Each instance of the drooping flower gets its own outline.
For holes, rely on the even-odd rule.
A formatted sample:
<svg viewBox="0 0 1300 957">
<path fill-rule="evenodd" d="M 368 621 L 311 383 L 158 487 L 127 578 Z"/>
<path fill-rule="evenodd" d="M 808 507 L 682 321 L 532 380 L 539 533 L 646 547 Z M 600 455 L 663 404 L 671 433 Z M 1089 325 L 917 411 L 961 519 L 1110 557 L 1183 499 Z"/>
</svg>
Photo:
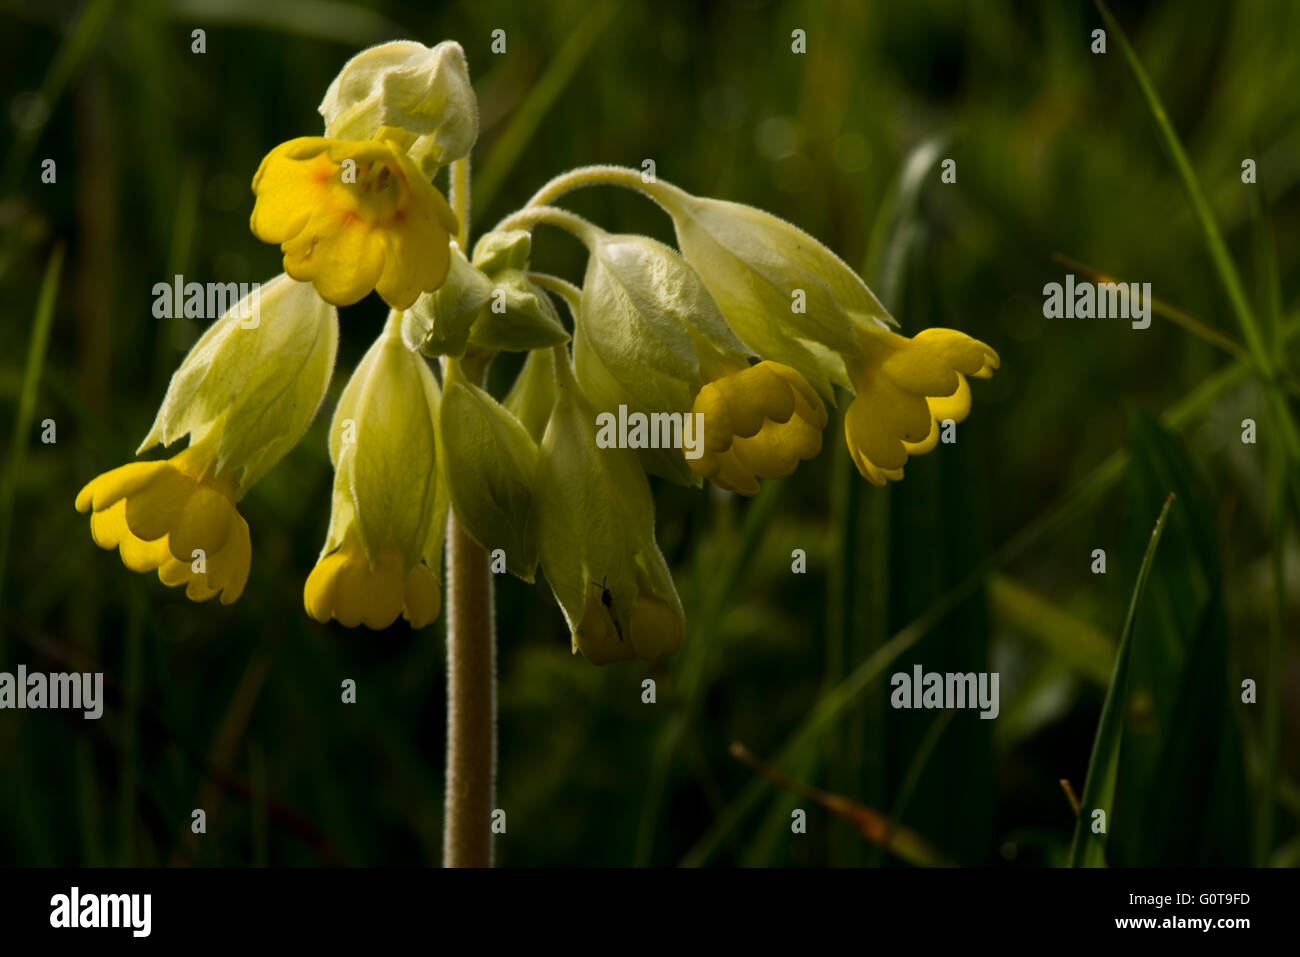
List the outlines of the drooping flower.
<svg viewBox="0 0 1300 957">
<path fill-rule="evenodd" d="M 250 533 L 236 503 L 300 439 L 324 397 L 333 368 L 338 340 L 337 314 L 307 286 L 281 275 L 237 304 L 203 334 L 173 376 L 153 427 L 136 454 L 157 444 L 170 445 L 188 434 L 190 445 L 168 460 L 131 463 L 96 477 L 78 493 L 77 511 L 91 512 L 92 538 L 104 549 L 118 549 L 128 569 L 152 571 L 168 586 L 186 585 L 186 596 L 201 602 L 220 593 L 222 603 L 233 603 L 244 590 L 251 559 Z"/>
<path fill-rule="evenodd" d="M 671 214 L 682 255 L 698 272 L 733 330 L 761 356 L 794 368 L 826 398 L 831 398 L 831 384 L 848 385 L 843 358 L 857 350 L 857 330 L 898 325 L 863 281 L 842 260 L 813 237 L 777 216 L 747 205 L 691 195 L 661 180 L 643 188 Z"/>
<path fill-rule="evenodd" d="M 878 486 L 900 478 L 907 457 L 934 449 L 943 420 L 961 421 L 970 410 L 970 391 L 965 376 L 989 377 L 999 362 L 993 349 L 957 331 L 937 328 L 925 330 L 910 340 L 891 331 L 896 322 L 860 277 L 837 256 L 808 234 L 770 213 L 745 205 L 694 196 L 661 181 L 641 187 L 671 215 L 684 257 L 697 270 L 729 323 L 761 357 L 787 366 L 829 400 L 836 383 L 857 394 L 845 416 L 846 439 L 854 461 L 862 475 Z M 757 491 L 756 481 L 737 483 L 737 490 Z M 733 462 L 729 474 L 742 475 Z"/>
<path fill-rule="evenodd" d="M 828 413 L 820 397 L 797 371 L 774 361 L 766 360 L 706 383 L 697 394 L 691 411 L 704 415 L 704 452 L 699 458 L 687 460 L 692 470 L 724 489 L 752 496 L 759 491 L 758 478 L 778 479 L 792 474 L 800 461 L 812 459 L 820 453 Z"/>
<path fill-rule="evenodd" d="M 862 331 L 862 354 L 849 362 L 848 371 L 856 394 L 845 415 L 846 440 L 853 459 L 862 475 L 877 486 L 901 479 L 908 456 L 927 452 L 935 447 L 944 421 L 962 422 L 970 411 L 971 395 L 967 377 L 988 378 L 1000 363 L 996 351 L 959 331 L 931 327 L 909 339 L 888 331 Z"/>
<path fill-rule="evenodd" d="M 256 200 L 249 224 L 253 233 L 263 241 L 280 244 L 286 273 L 298 280 L 312 283 L 321 297 L 336 305 L 354 304 L 374 289 L 393 309 L 408 309 L 422 293 L 437 290 L 446 277 L 449 265 L 449 238 L 457 229 L 457 219 L 444 198 L 405 152 L 389 139 L 346 141 L 317 137 L 302 137 L 281 144 L 265 156 L 252 182 Z"/>
<path fill-rule="evenodd" d="M 747 367 L 749 351 L 726 323 L 698 275 L 674 250 L 647 237 L 609 234 L 596 229 L 588 238 L 590 254 L 575 325 L 573 365 L 584 394 L 600 411 L 615 412 L 624 404 L 629 412 L 686 414 L 704 384 Z M 647 471 L 684 485 L 700 481 L 680 449 L 639 449 L 639 457 Z"/>
<path fill-rule="evenodd" d="M 438 572 L 447 510 L 446 495 L 439 480 L 435 428 L 439 398 L 437 384 L 425 360 L 408 349 L 400 337 L 400 313 L 393 312 L 383 332 L 364 356 L 342 394 L 330 428 L 330 453 L 336 472 L 329 532 L 322 552 L 304 587 L 304 606 L 313 619 L 326 623 L 332 618 L 349 627 L 385 628 L 401 616 L 417 629 L 435 620 L 441 607 Z"/>
<path fill-rule="evenodd" d="M 157 571 L 160 580 L 169 587 L 185 585 L 187 597 L 200 603 L 220 594 L 222 604 L 230 604 L 242 594 L 250 570 L 251 548 L 248 524 L 237 510 L 234 483 L 230 475 L 215 475 L 207 471 L 211 464 L 210 449 L 199 443 L 164 461 L 130 463 L 95 478 L 78 493 L 75 506 L 79 512 L 91 511 L 91 534 L 96 544 L 105 549 L 118 549 L 125 567 L 137 572 Z"/>
<path fill-rule="evenodd" d="M 631 450 L 596 446 L 594 430 L 595 411 L 574 376 L 565 347 L 555 347 L 556 401 L 540 447 L 535 491 L 538 547 L 542 569 L 569 623 L 573 651 L 598 664 L 633 658 L 649 659 L 675 652 L 684 638 L 684 616 L 672 578 L 654 535 L 654 506 L 647 478 Z"/>
</svg>

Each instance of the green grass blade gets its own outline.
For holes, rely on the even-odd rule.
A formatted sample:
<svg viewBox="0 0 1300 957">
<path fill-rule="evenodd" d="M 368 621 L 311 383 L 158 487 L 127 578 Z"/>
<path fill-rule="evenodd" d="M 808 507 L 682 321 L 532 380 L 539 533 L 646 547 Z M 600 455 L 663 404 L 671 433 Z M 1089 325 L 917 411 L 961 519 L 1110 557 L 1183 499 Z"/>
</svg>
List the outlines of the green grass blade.
<svg viewBox="0 0 1300 957">
<path fill-rule="evenodd" d="M 1106 843 L 1105 831 L 1099 835 L 1092 832 L 1093 811 L 1104 810 L 1108 828 L 1118 769 L 1128 683 L 1128 669 L 1134 624 L 1158 546 L 1174 497 L 1172 492 L 1167 499 L 1156 522 L 1138 573 L 1119 643 L 1112 677 L 1104 703 L 1080 801 L 1082 812 L 1078 817 L 1070 854 L 1071 867 L 1104 866 Z"/>
<path fill-rule="evenodd" d="M 0 600 L 5 589 L 15 498 L 22 471 L 54 313 L 54 309 L 65 249 L 60 243 L 54 250 L 47 265 L 38 299 L 29 349 L 14 424 L 8 466 L 0 483 Z M 4 660 L 4 625 L 0 619 L 0 660 Z"/>
<path fill-rule="evenodd" d="M 1159 135 L 1161 144 L 1174 166 L 1181 186 L 1190 205 L 1218 277 L 1224 288 L 1242 331 L 1243 337 L 1268 388 L 1271 406 L 1293 462 L 1300 461 L 1300 434 L 1275 380 L 1275 366 L 1247 296 L 1240 276 L 1179 138 L 1150 79 L 1118 22 L 1102 0 L 1094 0 L 1107 27 L 1116 37 L 1120 51 L 1140 89 Z"/>
<path fill-rule="evenodd" d="M 1108 30 L 1115 35 L 1121 53 L 1140 89 L 1159 135 L 1162 146 L 1173 165 L 1209 252 L 1214 266 L 1236 315 L 1248 346 L 1266 373 L 1271 367 L 1264 349 L 1264 343 L 1239 275 L 1208 203 L 1200 187 L 1185 151 L 1155 88 L 1118 22 L 1105 4 L 1097 0 L 1097 6 Z"/>
<path fill-rule="evenodd" d="M 811 787 L 762 763 L 742 743 L 736 742 L 731 745 L 732 756 L 747 764 L 774 785 L 792 794 L 791 804 L 812 801 L 847 823 L 870 843 L 881 849 L 890 851 L 901 859 L 918 867 L 954 867 L 954 863 L 936 849 L 920 834 L 898 823 L 897 817 L 887 816 L 872 808 L 838 794 Z"/>
<path fill-rule="evenodd" d="M 866 659 L 845 680 L 820 698 L 803 724 L 787 741 L 772 764 L 773 768 L 784 769 L 795 766 L 794 759 L 813 744 L 893 662 L 921 639 L 970 593 L 979 581 L 973 577 L 948 593 Z M 768 782 L 760 778 L 752 780 L 737 799 L 718 817 L 713 826 L 682 860 L 683 866 L 701 866 L 712 859 L 738 824 L 748 816 L 765 791 Z"/>
<path fill-rule="evenodd" d="M 474 181 L 474 200 L 479 209 L 488 209 L 552 106 L 573 77 L 600 35 L 613 18 L 620 5 L 616 0 L 607 0 L 591 6 L 578 26 L 570 32 L 567 40 L 549 64 L 494 145 L 481 173 Z"/>
</svg>

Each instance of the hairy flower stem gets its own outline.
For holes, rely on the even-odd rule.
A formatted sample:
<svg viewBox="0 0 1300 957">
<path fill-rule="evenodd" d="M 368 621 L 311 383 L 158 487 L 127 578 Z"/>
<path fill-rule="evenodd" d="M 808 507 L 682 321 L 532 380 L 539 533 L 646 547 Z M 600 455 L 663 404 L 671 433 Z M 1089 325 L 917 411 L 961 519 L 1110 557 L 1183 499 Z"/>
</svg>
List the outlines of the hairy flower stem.
<svg viewBox="0 0 1300 957">
<path fill-rule="evenodd" d="M 651 197 L 671 191 L 680 192 L 676 187 L 654 179 L 647 182 L 640 171 L 635 169 L 608 165 L 593 165 L 568 171 L 554 178 L 540 188 L 526 204 L 525 208 L 542 206 L 550 203 L 566 193 L 584 187 L 596 185 L 617 185 L 632 189 Z"/>
<path fill-rule="evenodd" d="M 453 510 L 449 518 L 447 556 L 447 602 L 448 704 L 444 846 L 444 867 L 487 867 L 492 865 L 491 817 L 495 802 L 496 738 L 496 652 L 493 585 L 487 553 L 460 524 Z M 451 203 L 459 220 L 458 245 L 468 248 L 469 224 L 469 171 L 467 159 L 455 162 L 451 172 Z M 466 371 L 480 384 L 486 372 L 486 362 Z"/>
<path fill-rule="evenodd" d="M 497 225 L 496 230 L 522 229 L 531 230 L 537 223 L 545 223 L 568 231 L 589 247 L 593 246 L 603 231 L 592 223 L 568 211 L 547 206 L 520 209 L 508 216 Z"/>
</svg>

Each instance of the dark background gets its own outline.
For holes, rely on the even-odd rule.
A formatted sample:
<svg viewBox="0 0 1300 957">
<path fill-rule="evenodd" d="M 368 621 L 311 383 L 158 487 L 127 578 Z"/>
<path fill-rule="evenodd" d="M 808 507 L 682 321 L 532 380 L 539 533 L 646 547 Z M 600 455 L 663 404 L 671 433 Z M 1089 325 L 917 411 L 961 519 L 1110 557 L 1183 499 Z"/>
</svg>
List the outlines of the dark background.
<svg viewBox="0 0 1300 957">
<path fill-rule="evenodd" d="M 897 818 L 945 859 L 970 866 L 1063 864 L 1074 821 L 1059 778 L 1080 792 L 1138 562 L 1167 492 L 1178 494 L 1134 632 L 1128 708 L 1108 856 L 1111 864 L 1292 864 L 1300 860 L 1295 539 L 1269 502 L 1283 475 L 1262 388 L 1247 374 L 1224 384 L 1242 333 L 1114 35 L 1102 56 L 1089 51 L 1100 18 L 1091 3 L 448 3 L 62 2 L 1 4 L 0 421 L 5 422 L 0 670 L 104 670 L 110 695 L 102 721 L 54 711 L 0 711 L 0 865 L 395 865 L 440 861 L 445 710 L 443 620 L 420 633 L 319 626 L 302 612 L 302 586 L 326 534 L 331 477 L 324 436 L 332 401 L 384 320 L 377 296 L 344 310 L 339 366 L 327 405 L 302 443 L 240 505 L 253 533 L 253 574 L 235 606 L 196 605 L 95 547 L 72 498 L 91 477 L 130 459 L 198 325 L 151 316 L 154 282 L 265 281 L 280 271 L 279 252 L 248 233 L 252 172 L 277 142 L 321 131 L 315 108 L 334 74 L 361 47 L 391 39 L 459 40 L 468 58 L 483 121 L 474 159 L 474 234 L 507 215 L 553 175 L 585 163 L 656 164 L 658 175 L 691 191 L 760 206 L 812 232 L 865 276 L 910 334 L 930 325 L 957 327 L 995 346 L 1003 360 L 953 445 L 912 461 L 901 485 L 876 490 L 855 474 L 834 416 L 820 457 L 754 500 L 656 484 L 659 536 L 688 612 L 687 644 L 671 659 L 598 668 L 571 654 L 563 619 L 546 586 L 499 581 L 501 864 L 897 865 L 900 861 L 810 799 L 765 786 L 727 750 L 737 740 L 793 777 Z M 1118 3 L 1115 9 L 1180 134 L 1280 366 L 1300 295 L 1300 6 L 1262 1 L 1236 4 Z M 1042 285 L 1066 274 L 1054 253 L 1138 283 L 1232 342 L 1157 316 L 1145 331 L 1120 320 L 1043 319 Z M 994 670 L 1001 675 L 1001 716 L 890 709 L 889 675 L 919 663 L 931 671 Z M 672 239 L 668 219 L 633 193 L 603 188 L 561 201 L 608 228 Z M 898 632 L 918 638 L 833 711 L 823 697 Z M 538 231 L 534 265 L 581 281 L 580 247 L 555 231 Z M 45 353 L 29 358 L 42 279 L 60 243 L 65 250 Z M 1280 698 L 1281 768 L 1268 769 L 1268 707 Z M 808 810 L 807 835 L 789 833 L 793 807 Z M 1240 703 L 1244 678 L 1259 682 L 1260 704 Z M 206 809 L 208 834 L 190 834 L 190 811 Z M 508 359 L 492 370 L 498 396 L 510 385 Z M 941 184 L 937 162 L 956 159 L 957 183 Z M 1258 184 L 1241 184 L 1243 158 L 1258 160 Z M 792 549 L 807 551 L 807 574 L 791 575 Z M 1090 573 L 1094 548 L 1107 550 L 1107 575 Z M 1241 443 L 1245 417 L 1258 421 L 1258 444 Z M 645 677 L 657 679 L 658 703 L 640 702 Z M 339 703 L 345 678 L 357 681 L 358 703 Z M 44 158 L 57 160 L 57 183 L 39 181 Z M 490 53 L 492 30 L 506 30 L 507 53 Z M 794 28 L 806 30 L 807 54 L 790 52 Z M 206 54 L 190 53 L 194 28 L 206 30 Z M 1284 646 L 1281 668 L 1268 660 L 1270 635 Z M 45 418 L 56 420 L 57 442 L 40 441 Z M 1278 801 L 1271 829 L 1259 810 Z"/>
</svg>

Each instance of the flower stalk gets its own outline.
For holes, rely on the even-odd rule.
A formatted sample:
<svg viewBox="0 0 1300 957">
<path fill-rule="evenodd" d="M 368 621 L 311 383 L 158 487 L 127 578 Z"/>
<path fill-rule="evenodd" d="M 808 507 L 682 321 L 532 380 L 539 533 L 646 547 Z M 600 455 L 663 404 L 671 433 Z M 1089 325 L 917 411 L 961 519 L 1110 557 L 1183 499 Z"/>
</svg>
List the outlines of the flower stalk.
<svg viewBox="0 0 1300 957">
<path fill-rule="evenodd" d="M 467 532 L 452 509 L 449 522 L 447 553 L 447 696 L 448 706 L 443 864 L 447 867 L 489 867 L 492 863 L 492 836 L 490 821 L 494 805 L 497 744 L 496 719 L 496 646 L 493 587 L 487 552 Z M 470 178 L 467 158 L 452 163 L 450 201 L 459 221 L 458 246 L 468 247 Z M 465 371 L 481 386 L 486 373 L 486 364 Z"/>
</svg>

